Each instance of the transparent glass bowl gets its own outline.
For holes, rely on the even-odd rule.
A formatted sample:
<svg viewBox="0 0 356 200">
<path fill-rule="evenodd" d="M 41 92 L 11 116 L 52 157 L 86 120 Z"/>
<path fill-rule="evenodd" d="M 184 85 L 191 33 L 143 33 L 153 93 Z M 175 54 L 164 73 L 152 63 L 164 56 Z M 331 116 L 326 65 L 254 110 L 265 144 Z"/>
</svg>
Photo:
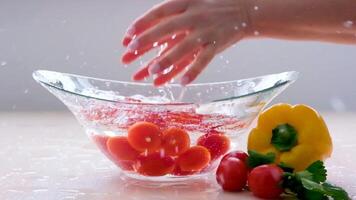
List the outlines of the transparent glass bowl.
<svg viewBox="0 0 356 200">
<path fill-rule="evenodd" d="M 158 182 L 173 182 L 202 177 L 214 172 L 222 156 L 230 150 L 238 148 L 239 136 L 245 132 L 255 118 L 270 101 L 298 78 L 298 72 L 287 72 L 240 80 L 212 83 L 194 84 L 184 87 L 174 84 L 159 88 L 155 88 L 151 84 L 116 81 L 100 79 L 56 72 L 39 70 L 33 73 L 34 79 L 62 101 L 72 112 L 84 128 L 87 134 L 104 154 L 121 169 L 124 174 L 135 179 Z M 188 141 L 182 142 L 182 134 L 175 134 L 167 139 L 167 131 L 171 127 L 184 132 L 189 136 Z M 153 132 L 145 126 L 132 134 L 128 134 L 128 130 L 139 124 L 150 125 L 157 128 Z M 158 145 L 153 148 L 149 147 L 145 149 L 137 148 L 137 144 L 149 145 L 154 143 Z M 168 148 L 175 149 L 175 153 L 169 153 Z"/>
</svg>

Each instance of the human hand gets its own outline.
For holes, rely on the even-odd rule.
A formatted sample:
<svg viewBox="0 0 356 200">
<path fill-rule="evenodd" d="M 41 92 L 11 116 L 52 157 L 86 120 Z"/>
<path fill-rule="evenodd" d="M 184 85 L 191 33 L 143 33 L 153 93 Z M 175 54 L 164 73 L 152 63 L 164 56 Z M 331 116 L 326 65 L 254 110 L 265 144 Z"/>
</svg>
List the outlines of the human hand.
<svg viewBox="0 0 356 200">
<path fill-rule="evenodd" d="M 206 67 L 214 57 L 214 56 L 245 37 L 251 35 L 251 29 L 248 14 L 249 9 L 246 0 L 168 0 L 153 8 L 134 22 L 128 30 L 123 40 L 123 44 L 127 47 L 127 52 L 123 54 L 122 61 L 125 63 L 130 63 L 145 53 L 162 44 L 166 44 L 166 48 L 156 57 L 149 61 L 147 65 L 140 69 L 133 77 L 134 80 L 141 80 L 151 75 L 155 75 L 154 85 L 158 86 L 166 83 L 181 73 L 184 73 L 181 79 L 181 84 L 186 85 L 194 81 L 197 77 Z"/>
</svg>

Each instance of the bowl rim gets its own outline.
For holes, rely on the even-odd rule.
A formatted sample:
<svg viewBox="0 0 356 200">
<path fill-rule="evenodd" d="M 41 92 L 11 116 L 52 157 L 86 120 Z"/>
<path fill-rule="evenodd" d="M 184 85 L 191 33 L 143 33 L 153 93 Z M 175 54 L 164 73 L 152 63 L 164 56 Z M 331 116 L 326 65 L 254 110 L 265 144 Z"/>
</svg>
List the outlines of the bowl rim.
<svg viewBox="0 0 356 200">
<path fill-rule="evenodd" d="M 32 74 L 33 78 L 38 82 L 46 85 L 52 88 L 72 94 L 87 98 L 89 98 L 115 103 L 131 104 L 142 105 L 170 105 L 174 106 L 185 105 L 191 105 L 196 103 L 190 102 L 182 102 L 160 103 L 134 102 L 130 102 L 119 100 L 112 100 L 104 98 L 101 98 L 89 95 L 85 95 L 61 88 L 42 80 L 36 73 L 56 73 L 74 77 L 81 78 L 90 79 L 96 81 L 116 83 L 126 85 L 134 85 L 146 87 L 153 87 L 153 83 L 148 83 L 128 81 L 113 80 L 109 79 L 99 78 L 81 75 L 60 72 L 48 70 L 35 70 Z M 284 71 L 286 72 L 275 73 L 252 77 L 248 78 L 224 81 L 209 82 L 203 83 L 193 83 L 186 86 L 182 86 L 179 84 L 172 84 L 170 83 L 163 86 L 172 87 L 178 87 L 185 88 L 201 86 L 212 85 L 222 85 L 237 82 L 252 80 L 268 76 L 287 74 L 289 74 L 287 79 L 276 84 L 270 87 L 266 87 L 266 88 L 249 93 L 237 96 L 230 97 L 211 101 L 212 102 L 226 101 L 255 95 L 261 93 L 269 91 L 282 86 L 288 84 L 295 82 L 298 78 L 300 73 L 296 71 Z"/>
</svg>

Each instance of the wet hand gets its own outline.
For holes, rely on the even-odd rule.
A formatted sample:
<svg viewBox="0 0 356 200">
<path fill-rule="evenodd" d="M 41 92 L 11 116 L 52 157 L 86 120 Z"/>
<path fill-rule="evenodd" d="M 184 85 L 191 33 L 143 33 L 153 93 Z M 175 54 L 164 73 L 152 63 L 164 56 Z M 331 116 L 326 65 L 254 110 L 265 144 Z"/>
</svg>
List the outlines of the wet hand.
<svg viewBox="0 0 356 200">
<path fill-rule="evenodd" d="M 135 21 L 128 30 L 123 40 L 123 44 L 128 47 L 122 58 L 123 63 L 131 63 L 145 53 L 164 44 L 165 48 L 161 52 L 138 71 L 133 77 L 134 81 L 142 80 L 151 75 L 155 76 L 154 85 L 158 86 L 166 83 L 180 74 L 183 74 L 180 81 L 182 85 L 186 85 L 194 81 L 197 77 L 207 66 L 214 57 L 214 56 L 227 48 L 233 44 L 250 35 L 251 31 L 248 14 L 249 9 L 246 0 L 170 0 L 157 5 Z"/>
</svg>

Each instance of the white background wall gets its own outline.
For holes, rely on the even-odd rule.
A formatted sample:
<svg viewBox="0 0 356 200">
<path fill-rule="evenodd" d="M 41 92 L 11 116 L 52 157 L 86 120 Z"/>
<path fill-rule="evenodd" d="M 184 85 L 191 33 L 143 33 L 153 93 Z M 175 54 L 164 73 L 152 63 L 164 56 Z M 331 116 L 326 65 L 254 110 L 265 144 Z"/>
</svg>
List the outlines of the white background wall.
<svg viewBox="0 0 356 200">
<path fill-rule="evenodd" d="M 119 61 L 120 54 L 124 51 L 121 45 L 121 38 L 127 27 L 134 18 L 159 1 L 158 0 L 48 0 L 0 0 L 0 110 L 27 110 L 40 109 L 45 110 L 66 109 L 61 103 L 32 80 L 31 73 L 36 69 L 46 69 L 120 80 L 130 80 L 130 74 L 138 67 L 138 63 L 133 64 L 129 69 L 125 69 Z M 302 76 L 296 83 L 276 100 L 294 103 L 306 103 L 323 110 L 356 110 L 356 46 L 337 45 L 313 42 L 298 42 L 266 40 L 244 41 L 223 53 L 223 58 L 217 57 L 198 81 L 202 82 L 238 79 L 253 76 L 290 70 L 300 71 Z"/>
</svg>

